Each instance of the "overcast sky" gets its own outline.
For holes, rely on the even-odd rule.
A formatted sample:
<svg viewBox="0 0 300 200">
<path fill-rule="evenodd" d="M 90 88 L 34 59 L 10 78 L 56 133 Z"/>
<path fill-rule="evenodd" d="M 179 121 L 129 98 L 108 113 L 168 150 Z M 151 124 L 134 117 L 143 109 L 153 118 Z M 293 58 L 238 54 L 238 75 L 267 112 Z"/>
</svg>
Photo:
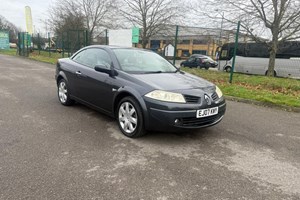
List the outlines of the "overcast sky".
<svg viewBox="0 0 300 200">
<path fill-rule="evenodd" d="M 56 0 L 0 0 L 0 14 L 23 31 L 26 31 L 25 12 L 25 6 L 30 6 L 32 15 L 34 28 L 34 32 L 39 33 L 46 35 L 47 31 L 50 31 L 46 25 L 45 21 L 48 17 L 48 10 L 50 6 L 54 4 Z M 189 13 L 185 13 L 185 18 L 183 21 L 184 24 L 193 26 L 208 27 L 220 27 L 220 24 L 214 24 L 208 20 L 203 20 L 203 16 L 199 15 L 191 17 Z M 192 2 L 192 0 L 184 0 L 188 2 Z"/>
<path fill-rule="evenodd" d="M 0 0 L 0 15 L 1 15 L 11 22 L 24 31 L 26 30 L 25 13 L 25 6 L 30 6 L 32 14 L 33 22 L 36 32 L 40 32 L 39 31 L 43 32 L 47 31 L 46 30 L 45 22 L 44 24 L 42 21 L 47 19 L 47 12 L 50 5 L 54 2 L 56 1 L 53 0 Z"/>
</svg>

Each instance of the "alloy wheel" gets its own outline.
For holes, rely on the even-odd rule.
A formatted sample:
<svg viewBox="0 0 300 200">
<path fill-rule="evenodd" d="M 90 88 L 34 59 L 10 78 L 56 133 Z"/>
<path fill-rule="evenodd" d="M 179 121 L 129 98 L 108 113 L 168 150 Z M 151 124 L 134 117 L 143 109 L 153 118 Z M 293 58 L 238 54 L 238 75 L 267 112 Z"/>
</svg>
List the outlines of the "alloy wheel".
<svg viewBox="0 0 300 200">
<path fill-rule="evenodd" d="M 66 103 L 68 99 L 67 93 L 68 95 L 66 83 L 63 81 L 62 80 L 59 84 L 59 92 L 58 90 L 59 94 L 59 99 L 61 102 L 62 103 Z"/>
<path fill-rule="evenodd" d="M 119 108 L 118 117 L 119 123 L 124 132 L 128 133 L 129 134 L 133 133 L 137 127 L 138 123 L 138 119 L 136 110 L 133 105 L 129 102 L 126 101 L 121 104 Z"/>
</svg>

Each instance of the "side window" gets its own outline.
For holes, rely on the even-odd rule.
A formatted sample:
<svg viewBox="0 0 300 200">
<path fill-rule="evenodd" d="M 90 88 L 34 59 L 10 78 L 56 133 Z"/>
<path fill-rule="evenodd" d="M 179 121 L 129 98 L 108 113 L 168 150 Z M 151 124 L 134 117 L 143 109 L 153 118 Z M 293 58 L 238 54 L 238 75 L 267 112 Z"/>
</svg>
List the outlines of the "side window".
<svg viewBox="0 0 300 200">
<path fill-rule="evenodd" d="M 101 49 L 95 48 L 89 48 L 91 49 L 87 49 L 82 52 L 81 52 L 74 57 L 73 60 L 88 67 L 93 68 L 97 65 L 99 65 L 103 66 L 108 69 L 111 65 L 111 60 L 109 54 L 105 51 Z"/>
<path fill-rule="evenodd" d="M 82 61 L 83 63 L 82 59 L 84 58 L 85 51 L 87 50 L 84 50 L 80 52 L 72 59 L 75 61 L 79 63 L 83 64 Z"/>
<path fill-rule="evenodd" d="M 229 51 L 225 50 L 222 50 L 221 55 L 222 59 L 223 58 L 227 57 L 227 52 Z"/>
<path fill-rule="evenodd" d="M 192 57 L 188 59 L 188 62 L 194 62 L 196 60 L 194 59 L 196 58 Z"/>
<path fill-rule="evenodd" d="M 97 53 L 97 61 L 96 65 L 101 65 L 108 69 L 110 69 L 111 65 L 111 61 L 112 62 L 110 57 L 108 53 L 105 51 L 101 49 L 96 49 Z"/>
</svg>

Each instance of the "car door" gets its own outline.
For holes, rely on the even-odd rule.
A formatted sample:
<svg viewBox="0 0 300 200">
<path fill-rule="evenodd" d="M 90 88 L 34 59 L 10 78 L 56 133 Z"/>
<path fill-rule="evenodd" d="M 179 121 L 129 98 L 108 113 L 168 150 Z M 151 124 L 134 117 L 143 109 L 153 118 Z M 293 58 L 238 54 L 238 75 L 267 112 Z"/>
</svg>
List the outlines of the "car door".
<svg viewBox="0 0 300 200">
<path fill-rule="evenodd" d="M 70 69 L 67 73 L 67 70 L 65 68 L 65 71 L 66 75 L 68 79 L 69 85 L 70 90 L 72 95 L 73 96 L 77 98 L 78 98 L 78 75 L 75 73 L 78 73 L 78 69 L 84 61 L 83 61 L 85 53 L 85 50 L 82 50 L 71 58 L 70 57 L 71 62 L 70 63 L 66 63 L 67 65 L 67 67 L 64 67 Z"/>
<path fill-rule="evenodd" d="M 111 67 L 111 59 L 108 53 L 104 49 L 98 48 L 90 48 L 85 50 L 85 55 L 77 69 L 76 73 L 77 75 L 77 85 L 76 83 L 78 94 L 78 98 L 83 101 L 104 111 L 108 112 L 112 112 L 112 107 L 113 91 L 112 91 L 114 79 L 107 74 L 108 73 L 103 73 L 95 71 L 94 67 L 98 65 L 108 69 L 112 68 Z"/>
<path fill-rule="evenodd" d="M 196 67 L 201 66 L 199 67 L 204 67 L 204 64 L 206 64 L 201 61 L 204 61 L 200 58 L 195 58 L 195 65 L 192 67 Z"/>
<path fill-rule="evenodd" d="M 192 57 L 188 59 L 187 62 L 187 66 L 190 67 L 197 67 L 197 65 L 196 58 L 194 57 Z"/>
</svg>

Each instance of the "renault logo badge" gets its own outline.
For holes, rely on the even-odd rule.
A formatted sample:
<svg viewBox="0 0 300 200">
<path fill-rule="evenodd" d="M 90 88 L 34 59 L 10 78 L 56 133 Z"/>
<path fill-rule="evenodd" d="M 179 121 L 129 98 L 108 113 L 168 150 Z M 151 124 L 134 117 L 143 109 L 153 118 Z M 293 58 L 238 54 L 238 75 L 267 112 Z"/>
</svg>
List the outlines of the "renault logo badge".
<svg viewBox="0 0 300 200">
<path fill-rule="evenodd" d="M 205 102 L 206 100 L 207 105 L 211 105 L 211 101 L 210 97 L 206 94 L 204 96 Z"/>
</svg>

